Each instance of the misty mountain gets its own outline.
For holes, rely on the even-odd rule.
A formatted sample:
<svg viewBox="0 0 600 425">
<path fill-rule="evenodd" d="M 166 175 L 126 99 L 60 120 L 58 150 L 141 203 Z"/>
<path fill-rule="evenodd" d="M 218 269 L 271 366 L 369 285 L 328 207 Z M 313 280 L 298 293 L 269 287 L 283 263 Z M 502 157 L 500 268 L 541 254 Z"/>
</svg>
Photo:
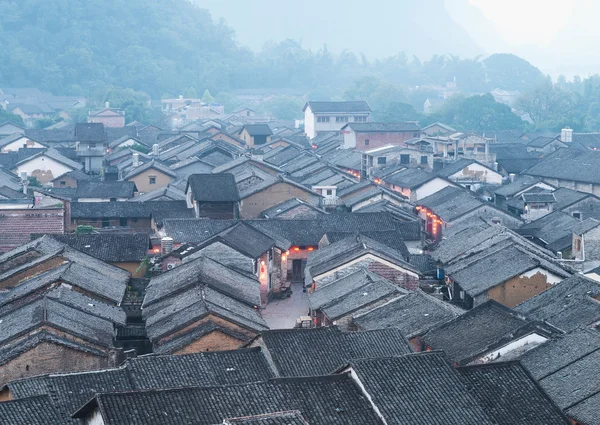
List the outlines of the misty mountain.
<svg viewBox="0 0 600 425">
<path fill-rule="evenodd" d="M 223 18 L 236 31 L 237 40 L 255 50 L 259 50 L 265 42 L 282 40 L 289 38 L 300 41 L 303 47 L 318 51 L 325 43 L 331 52 L 339 52 L 346 50 L 364 54 L 369 58 L 380 58 L 394 55 L 402 51 L 409 56 L 416 55 L 422 60 L 427 59 L 433 55 L 449 53 L 463 57 L 471 57 L 486 53 L 467 32 L 450 17 L 443 0 L 402 1 L 374 0 L 367 2 L 360 0 L 307 0 L 300 2 L 273 0 L 233 1 L 213 0 L 192 0 L 202 7 L 207 8 L 215 18 Z"/>
</svg>

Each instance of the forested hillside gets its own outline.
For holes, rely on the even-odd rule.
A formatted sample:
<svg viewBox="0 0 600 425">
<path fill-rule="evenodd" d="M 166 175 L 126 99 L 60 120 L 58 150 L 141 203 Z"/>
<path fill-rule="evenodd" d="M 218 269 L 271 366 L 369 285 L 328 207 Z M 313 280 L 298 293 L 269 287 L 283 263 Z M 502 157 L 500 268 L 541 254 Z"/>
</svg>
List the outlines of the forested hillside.
<svg viewBox="0 0 600 425">
<path fill-rule="evenodd" d="M 325 46 L 318 51 L 305 50 L 298 41 L 285 40 L 265 46 L 261 52 L 254 53 L 235 41 L 233 30 L 224 23 L 214 21 L 208 12 L 184 0 L 0 0 L 0 85 L 22 87 L 31 86 L 61 94 L 79 94 L 102 99 L 108 87 L 113 86 L 129 88 L 148 93 L 152 98 L 194 91 L 201 94 L 206 88 L 214 94 L 244 88 L 295 88 L 322 98 L 339 96 L 356 80 L 367 75 L 398 85 L 443 85 L 455 79 L 459 88 L 468 92 L 482 92 L 498 87 L 505 89 L 517 89 L 537 83 L 543 76 L 540 71 L 525 61 L 512 55 L 495 55 L 485 60 L 439 55 L 423 62 L 400 53 L 387 59 L 371 61 L 350 49 L 338 55 L 331 54 Z"/>
</svg>

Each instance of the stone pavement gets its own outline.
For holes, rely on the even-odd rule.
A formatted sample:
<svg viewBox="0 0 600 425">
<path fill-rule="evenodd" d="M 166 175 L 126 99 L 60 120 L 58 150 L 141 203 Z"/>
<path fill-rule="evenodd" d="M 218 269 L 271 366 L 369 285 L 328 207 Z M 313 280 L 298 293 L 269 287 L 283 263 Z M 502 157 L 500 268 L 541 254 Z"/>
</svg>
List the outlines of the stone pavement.
<svg viewBox="0 0 600 425">
<path fill-rule="evenodd" d="M 266 307 L 262 311 L 262 316 L 271 329 L 282 329 L 293 328 L 298 317 L 308 315 L 309 310 L 307 293 L 303 292 L 303 285 L 300 283 L 292 283 L 292 294 L 289 298 L 283 299 L 272 299 Z"/>
</svg>

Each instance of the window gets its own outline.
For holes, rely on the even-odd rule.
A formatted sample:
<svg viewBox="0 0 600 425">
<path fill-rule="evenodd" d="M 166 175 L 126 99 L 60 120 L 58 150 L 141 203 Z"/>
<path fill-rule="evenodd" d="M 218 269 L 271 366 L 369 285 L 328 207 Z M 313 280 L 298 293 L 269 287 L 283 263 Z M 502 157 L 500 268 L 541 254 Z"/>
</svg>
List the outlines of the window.
<svg viewBox="0 0 600 425">
<path fill-rule="evenodd" d="M 330 121 L 330 117 L 328 116 L 320 116 L 318 117 L 317 118 L 317 122 L 328 122 Z"/>
<path fill-rule="evenodd" d="M 400 157 L 400 164 L 410 164 L 410 155 L 406 154 L 401 154 Z"/>
<path fill-rule="evenodd" d="M 103 218 L 102 221 L 102 226 L 103 228 L 108 227 L 110 226 L 110 222 L 108 218 Z"/>
<path fill-rule="evenodd" d="M 120 217 L 122 218 L 119 219 L 119 226 L 122 227 L 127 227 L 127 218 Z"/>
<path fill-rule="evenodd" d="M 354 118 L 354 122 L 365 122 L 367 121 L 367 117 L 365 116 L 355 116 Z"/>
<path fill-rule="evenodd" d="M 426 156 L 421 156 L 420 164 L 423 165 L 427 165 L 428 163 L 428 157 Z"/>
<path fill-rule="evenodd" d="M 575 245 L 574 250 L 576 251 L 580 251 L 581 249 L 581 240 L 577 238 L 576 240 L 575 238 Z"/>
<path fill-rule="evenodd" d="M 62 180 L 61 182 L 60 180 L 60 186 L 64 186 L 62 187 L 66 186 L 66 181 Z"/>
<path fill-rule="evenodd" d="M 365 146 L 369 146 L 370 141 L 368 140 L 370 139 L 365 139 L 364 144 Z"/>
<path fill-rule="evenodd" d="M 377 164 L 380 165 L 385 165 L 387 161 L 387 158 L 385 157 L 378 157 L 377 160 Z"/>
<path fill-rule="evenodd" d="M 156 184 L 156 176 L 149 176 L 149 184 L 153 185 Z"/>
<path fill-rule="evenodd" d="M 575 218 L 581 220 L 581 212 L 574 212 L 573 211 L 572 216 Z"/>
<path fill-rule="evenodd" d="M 326 192 L 327 195 L 331 196 L 333 194 L 333 190 L 331 189 L 327 189 Z"/>
<path fill-rule="evenodd" d="M 345 123 L 343 122 L 348 122 L 348 117 L 344 116 L 339 116 L 341 117 L 336 117 L 336 122 L 341 123 L 339 122 Z"/>
<path fill-rule="evenodd" d="M 116 202 L 117 200 L 117 198 L 109 198 L 109 201 L 112 202 Z"/>
</svg>

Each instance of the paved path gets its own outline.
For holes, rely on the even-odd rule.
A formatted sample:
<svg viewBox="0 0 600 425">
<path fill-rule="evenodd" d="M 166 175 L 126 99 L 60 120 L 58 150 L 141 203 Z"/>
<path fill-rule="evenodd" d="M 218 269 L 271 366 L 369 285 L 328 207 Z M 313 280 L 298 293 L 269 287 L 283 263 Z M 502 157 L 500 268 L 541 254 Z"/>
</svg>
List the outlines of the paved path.
<svg viewBox="0 0 600 425">
<path fill-rule="evenodd" d="M 262 316 L 271 329 L 282 329 L 293 328 L 298 317 L 308 315 L 308 300 L 307 293 L 303 292 L 303 287 L 301 283 L 292 283 L 292 294 L 289 298 L 283 299 L 272 299 L 266 307 L 262 311 Z"/>
</svg>

